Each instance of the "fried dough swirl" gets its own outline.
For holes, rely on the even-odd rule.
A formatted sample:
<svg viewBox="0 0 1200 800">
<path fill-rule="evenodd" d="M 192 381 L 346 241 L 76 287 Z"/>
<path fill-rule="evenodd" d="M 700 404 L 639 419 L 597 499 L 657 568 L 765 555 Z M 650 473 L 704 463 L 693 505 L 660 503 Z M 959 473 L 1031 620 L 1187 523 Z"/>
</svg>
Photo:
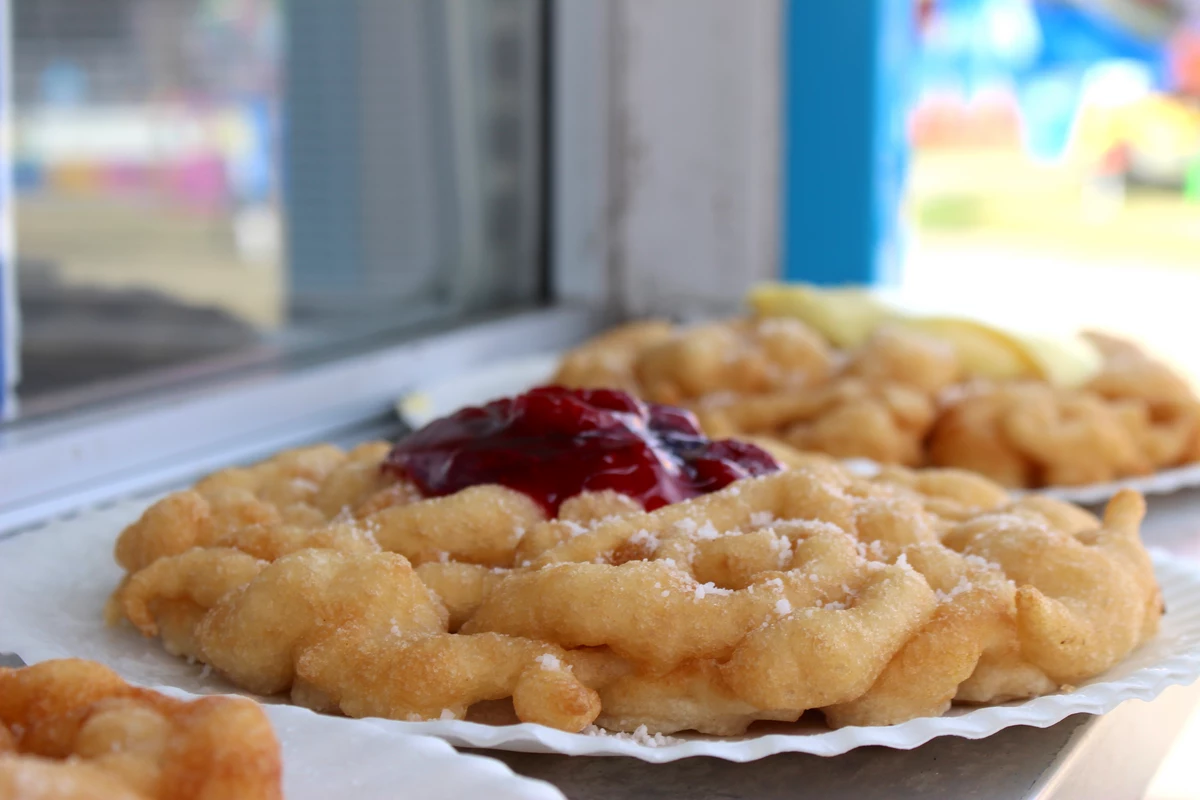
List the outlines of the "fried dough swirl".
<svg viewBox="0 0 1200 800">
<path fill-rule="evenodd" d="M 277 800 L 282 797 L 280 748 L 265 714 L 254 702 L 243 698 L 212 696 L 188 702 L 128 685 L 104 665 L 78 659 L 61 659 L 18 669 L 0 668 L 0 797 L 16 800 L 61 800 L 66 797 L 93 800 L 204 800 L 233 797 L 249 800 Z"/>
<path fill-rule="evenodd" d="M 151 507 L 117 542 L 117 557 L 129 573 L 112 598 L 110 613 L 259 694 L 289 692 L 294 702 L 324 711 L 405 719 L 465 718 L 477 703 L 510 698 L 517 718 L 573 732 L 595 723 L 611 729 L 738 734 L 756 720 L 791 720 L 819 708 L 832 726 L 889 724 L 942 713 L 953 703 L 995 703 L 1053 692 L 1102 673 L 1155 633 L 1162 611 L 1160 592 L 1138 533 L 1145 502 L 1131 490 L 1114 496 L 1102 520 L 1079 507 L 1042 497 L 1011 498 L 999 485 L 966 471 L 888 468 L 872 479 L 857 476 L 830 459 L 800 457 L 787 471 L 737 482 L 717 492 L 646 513 L 612 492 L 574 497 L 554 520 L 530 511 L 523 495 L 495 486 L 473 487 L 445 498 L 421 499 L 412 488 L 365 468 L 383 449 L 373 444 L 345 454 L 293 452 L 252 468 L 218 474 Z M 295 464 L 320 463 L 296 490 L 274 485 L 294 478 Z"/>
</svg>

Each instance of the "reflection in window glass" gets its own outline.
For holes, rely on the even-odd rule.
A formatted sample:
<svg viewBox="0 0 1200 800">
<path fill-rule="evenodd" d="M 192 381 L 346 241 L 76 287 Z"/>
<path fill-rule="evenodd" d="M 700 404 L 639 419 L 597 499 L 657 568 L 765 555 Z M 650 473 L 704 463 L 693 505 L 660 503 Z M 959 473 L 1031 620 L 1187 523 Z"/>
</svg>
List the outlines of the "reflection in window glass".
<svg viewBox="0 0 1200 800">
<path fill-rule="evenodd" d="M 23 395 L 29 396 L 244 347 L 280 323 L 283 293 L 278 143 L 281 52 L 280 9 L 275 0 L 106 0 L 82 4 L 68 0 L 17 0 L 14 5 L 15 174 L 19 289 L 23 313 Z"/>
<path fill-rule="evenodd" d="M 194 366 L 251 362 L 405 324 L 535 301 L 540 298 L 541 2 L 509 0 L 489 4 L 364 0 L 13 0 L 14 118 L 17 270 L 22 317 L 22 410 L 28 414 L 89 399 L 118 379 L 195 375 Z"/>
</svg>

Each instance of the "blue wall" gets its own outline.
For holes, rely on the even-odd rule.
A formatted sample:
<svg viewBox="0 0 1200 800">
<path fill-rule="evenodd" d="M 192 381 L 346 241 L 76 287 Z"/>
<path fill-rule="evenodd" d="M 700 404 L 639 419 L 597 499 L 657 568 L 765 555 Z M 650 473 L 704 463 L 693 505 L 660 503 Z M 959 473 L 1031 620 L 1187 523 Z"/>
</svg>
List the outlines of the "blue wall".
<svg viewBox="0 0 1200 800">
<path fill-rule="evenodd" d="M 889 281 L 898 275 L 903 239 L 897 212 L 902 198 L 907 159 L 906 120 L 915 36 L 915 16 L 912 0 L 841 0 L 834 2 L 787 0 L 784 49 L 785 79 L 783 213 L 783 278 L 829 285 Z"/>
</svg>

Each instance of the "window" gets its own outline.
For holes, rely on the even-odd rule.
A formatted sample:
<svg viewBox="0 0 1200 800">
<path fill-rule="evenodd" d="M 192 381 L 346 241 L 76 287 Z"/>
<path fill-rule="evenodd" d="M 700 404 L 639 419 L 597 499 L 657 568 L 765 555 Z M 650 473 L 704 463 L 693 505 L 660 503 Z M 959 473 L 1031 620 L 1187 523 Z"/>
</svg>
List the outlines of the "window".
<svg viewBox="0 0 1200 800">
<path fill-rule="evenodd" d="M 541 0 L 498 0 L 486 3 L 290 0 L 13 0 L 15 230 L 20 311 L 21 413 L 26 419 L 127 393 L 150 384 L 185 381 L 231 368 L 305 356 L 364 337 L 538 303 L 545 294 L 543 35 L 546 11 Z"/>
</svg>

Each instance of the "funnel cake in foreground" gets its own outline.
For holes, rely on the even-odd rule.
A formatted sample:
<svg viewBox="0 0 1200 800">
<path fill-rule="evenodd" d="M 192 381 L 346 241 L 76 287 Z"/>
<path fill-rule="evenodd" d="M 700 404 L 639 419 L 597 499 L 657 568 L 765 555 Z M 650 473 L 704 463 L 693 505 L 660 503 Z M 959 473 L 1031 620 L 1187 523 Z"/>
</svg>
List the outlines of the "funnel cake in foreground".
<svg viewBox="0 0 1200 800">
<path fill-rule="evenodd" d="M 188 702 L 128 685 L 112 671 L 97 663 L 76 659 L 51 660 L 20 669 L 0 668 L 0 796 L 9 800 L 62 800 L 67 797 L 94 800 L 199 800 L 237 797 L 246 800 L 277 800 L 282 797 L 280 749 L 265 713 L 250 699 L 231 697 L 207 697 Z"/>
<path fill-rule="evenodd" d="M 1117 494 L 1101 519 L 1074 505 L 1039 497 L 1014 500 L 997 484 L 963 471 L 886 468 L 874 478 L 857 477 L 830 459 L 776 451 L 791 468 L 751 444 L 706 440 L 685 411 L 643 404 L 617 391 L 589 392 L 548 388 L 441 419 L 394 446 L 370 443 L 347 453 L 325 446 L 285 453 L 251 468 L 225 470 L 158 502 L 119 536 L 115 555 L 128 574 L 110 601 L 110 619 L 128 621 L 175 653 L 205 662 L 243 688 L 265 694 L 289 692 L 293 701 L 322 711 L 410 720 L 469 717 L 509 697 L 517 719 L 575 732 L 593 724 L 619 731 L 741 733 L 755 720 L 793 721 L 817 708 L 831 725 L 885 725 L 943 713 L 953 703 L 989 704 L 1065 690 L 1108 669 L 1156 632 L 1162 610 L 1160 593 L 1138 532 L 1145 504 L 1134 491 Z"/>
</svg>

